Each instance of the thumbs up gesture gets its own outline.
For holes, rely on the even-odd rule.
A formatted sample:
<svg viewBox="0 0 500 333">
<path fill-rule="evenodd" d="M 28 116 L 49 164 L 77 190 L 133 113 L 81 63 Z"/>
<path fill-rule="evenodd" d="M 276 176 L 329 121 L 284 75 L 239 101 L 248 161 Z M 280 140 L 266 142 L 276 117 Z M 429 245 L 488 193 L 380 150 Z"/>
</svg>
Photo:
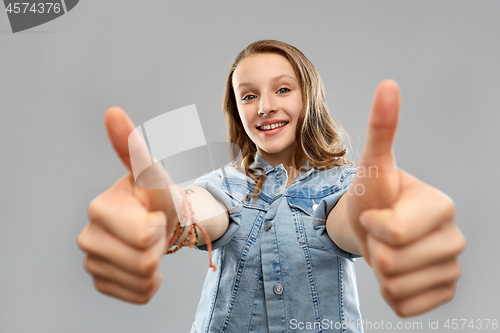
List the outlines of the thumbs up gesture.
<svg viewBox="0 0 500 333">
<path fill-rule="evenodd" d="M 135 304 L 144 304 L 150 301 L 162 282 L 162 276 L 160 270 L 160 261 L 167 247 L 167 235 L 171 235 L 178 221 L 174 203 L 175 192 L 171 193 L 168 185 L 163 189 L 148 189 L 137 186 L 132 171 L 129 150 L 129 135 L 136 128 L 125 112 L 119 108 L 114 107 L 107 110 L 105 117 L 105 125 L 109 139 L 116 153 L 129 172 L 121 178 L 109 189 L 98 196 L 88 206 L 89 222 L 78 237 L 78 245 L 86 254 L 84 262 L 85 268 L 93 277 L 95 287 L 100 292 Z M 147 153 L 138 146 L 131 152 L 140 157 Z M 168 179 L 168 175 L 164 173 L 155 178 L 163 180 Z M 149 172 L 149 179 L 155 172 Z M 155 173 L 164 172 L 163 168 Z"/>
<path fill-rule="evenodd" d="M 452 299 L 461 270 L 457 258 L 464 251 L 466 244 L 464 238 L 454 223 L 455 208 L 451 199 L 436 189 L 397 168 L 392 147 L 397 127 L 400 107 L 400 94 L 398 84 L 390 79 L 379 84 L 376 91 L 368 121 L 368 134 L 356 175 L 352 183 L 346 200 L 348 219 L 357 237 L 360 252 L 372 268 L 380 285 L 381 295 L 400 317 L 407 317 L 422 314 Z"/>
</svg>

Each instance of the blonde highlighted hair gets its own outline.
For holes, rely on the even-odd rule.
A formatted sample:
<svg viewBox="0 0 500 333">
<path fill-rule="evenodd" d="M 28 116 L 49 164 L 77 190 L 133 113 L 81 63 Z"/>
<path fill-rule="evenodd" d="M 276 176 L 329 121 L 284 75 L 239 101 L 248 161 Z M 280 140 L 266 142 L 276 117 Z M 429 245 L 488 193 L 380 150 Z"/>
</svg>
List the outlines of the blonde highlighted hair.
<svg viewBox="0 0 500 333">
<path fill-rule="evenodd" d="M 334 119 L 327 108 L 322 79 L 314 66 L 302 52 L 293 46 L 276 40 L 260 40 L 249 45 L 235 57 L 231 65 L 226 81 L 222 107 L 226 120 L 228 131 L 228 142 L 235 144 L 241 150 L 242 158 L 241 164 L 234 162 L 233 166 L 246 174 L 256 182 L 252 196 L 255 201 L 264 183 L 266 174 L 261 168 L 259 173 L 249 167 L 255 160 L 257 149 L 256 145 L 252 142 L 246 133 L 239 115 L 232 81 L 234 71 L 242 60 L 252 55 L 264 53 L 272 53 L 284 56 L 291 64 L 299 81 L 303 98 L 303 108 L 298 120 L 296 131 L 296 147 L 292 162 L 293 166 L 299 169 L 306 159 L 314 169 L 328 169 L 347 164 L 354 164 L 346 158 L 347 149 L 343 142 L 347 137 L 342 127 Z M 239 152 L 232 150 L 230 154 L 232 160 L 236 161 Z"/>
</svg>

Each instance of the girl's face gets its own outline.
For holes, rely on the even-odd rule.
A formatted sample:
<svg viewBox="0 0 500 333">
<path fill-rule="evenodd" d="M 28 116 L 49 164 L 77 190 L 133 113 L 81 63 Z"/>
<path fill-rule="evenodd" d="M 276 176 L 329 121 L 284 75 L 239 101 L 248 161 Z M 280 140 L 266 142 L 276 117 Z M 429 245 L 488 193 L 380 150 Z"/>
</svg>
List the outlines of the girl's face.
<svg viewBox="0 0 500 333">
<path fill-rule="evenodd" d="M 234 72 L 232 81 L 239 115 L 248 136 L 255 144 L 260 155 L 267 161 L 275 166 L 281 164 L 287 167 L 295 146 L 295 132 L 299 116 L 303 105 L 301 88 L 292 66 L 286 58 L 280 55 L 272 53 L 263 53 L 250 56 L 241 61 Z M 265 125 L 271 125 L 270 129 Z"/>
</svg>

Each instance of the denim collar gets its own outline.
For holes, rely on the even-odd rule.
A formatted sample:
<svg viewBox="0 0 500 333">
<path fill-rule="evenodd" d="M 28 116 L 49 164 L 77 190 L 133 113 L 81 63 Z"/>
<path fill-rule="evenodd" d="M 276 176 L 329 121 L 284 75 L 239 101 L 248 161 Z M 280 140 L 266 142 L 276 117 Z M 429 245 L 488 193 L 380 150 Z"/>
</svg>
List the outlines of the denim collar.
<svg viewBox="0 0 500 333">
<path fill-rule="evenodd" d="M 283 165 L 284 164 L 281 164 L 277 166 L 273 166 L 260 155 L 259 152 L 256 152 L 255 158 L 254 162 L 250 165 L 250 168 L 260 168 L 264 169 L 266 175 L 270 172 L 271 172 L 281 167 L 281 169 L 285 169 Z M 297 177 L 297 180 L 300 180 L 306 177 L 314 171 L 314 167 L 313 169 L 307 160 L 306 160 L 303 165 L 300 171 L 300 173 Z"/>
</svg>

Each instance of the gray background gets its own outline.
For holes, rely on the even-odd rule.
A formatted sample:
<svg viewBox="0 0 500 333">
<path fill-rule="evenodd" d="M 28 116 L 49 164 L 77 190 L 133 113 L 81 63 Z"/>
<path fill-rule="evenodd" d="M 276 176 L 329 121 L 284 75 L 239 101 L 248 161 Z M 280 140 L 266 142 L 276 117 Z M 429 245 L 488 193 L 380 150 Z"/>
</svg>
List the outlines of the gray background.
<svg viewBox="0 0 500 333">
<path fill-rule="evenodd" d="M 101 1 L 81 1 L 71 12 L 49 23 L 16 35 L 11 33 L 6 13 L 0 11 L 0 159 L 0 332 L 189 332 L 208 265 L 206 253 L 188 249 L 163 259 L 164 283 L 152 301 L 144 306 L 131 305 L 98 293 L 82 266 L 83 256 L 75 242 L 87 221 L 86 208 L 90 201 L 126 172 L 109 145 L 103 125 L 103 112 L 112 105 L 122 106 L 137 125 L 170 110 L 196 103 L 208 141 L 224 141 L 226 132 L 221 104 L 224 80 L 233 57 L 250 42 L 268 38 L 283 40 L 301 49 L 316 66 L 324 81 L 330 111 L 345 127 L 358 154 L 364 141 L 367 116 L 376 85 L 386 77 L 399 81 L 402 93 L 402 114 L 395 148 L 398 166 L 446 193 L 457 203 L 456 221 L 469 243 L 461 259 L 463 271 L 454 300 L 432 312 L 408 321 L 440 321 L 440 329 L 446 319 L 500 319 L 498 248 L 496 242 L 500 229 L 498 221 L 498 142 L 500 58 L 500 1 L 358 1 L 354 2 L 328 1 Z M 364 261 L 357 261 L 358 286 L 363 317 L 372 322 L 399 321 L 380 296 L 377 281 Z"/>
</svg>

